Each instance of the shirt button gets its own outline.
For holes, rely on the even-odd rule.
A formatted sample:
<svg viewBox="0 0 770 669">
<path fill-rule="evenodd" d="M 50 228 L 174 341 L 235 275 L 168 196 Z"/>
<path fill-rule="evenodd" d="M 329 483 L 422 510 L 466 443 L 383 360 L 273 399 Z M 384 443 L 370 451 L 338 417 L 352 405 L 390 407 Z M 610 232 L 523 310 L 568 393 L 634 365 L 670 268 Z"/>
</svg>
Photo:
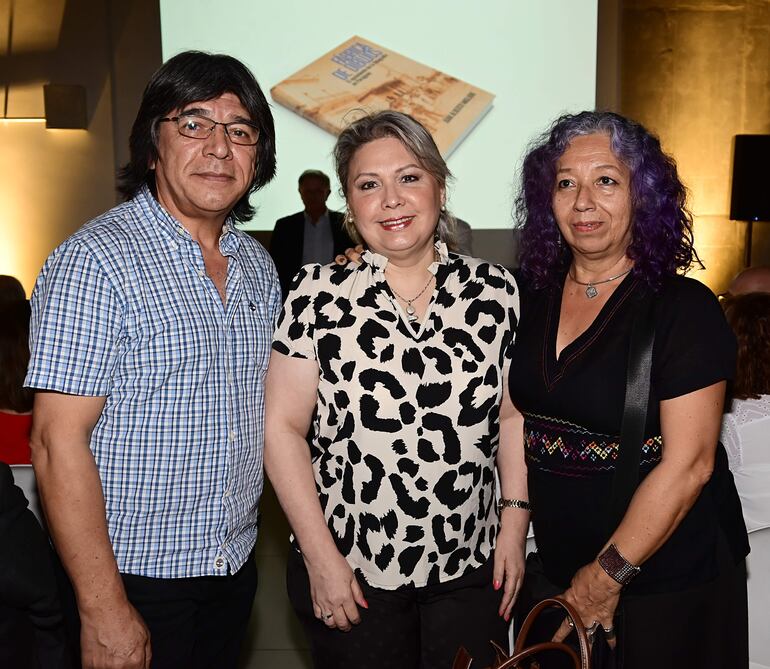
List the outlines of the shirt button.
<svg viewBox="0 0 770 669">
<path fill-rule="evenodd" d="M 226 498 L 231 496 L 231 492 L 229 488 L 226 488 L 224 491 L 223 496 Z"/>
<path fill-rule="evenodd" d="M 200 268 L 197 272 L 198 275 L 201 279 L 204 278 L 205 274 L 206 273 L 202 270 Z"/>
<path fill-rule="evenodd" d="M 214 567 L 217 569 L 222 569 L 225 567 L 226 563 L 225 559 L 221 556 L 217 556 L 215 559 L 214 563 Z"/>
<path fill-rule="evenodd" d="M 233 443 L 236 439 L 236 435 L 234 431 L 230 431 L 229 436 L 230 441 L 233 441 Z"/>
<path fill-rule="evenodd" d="M 183 235 L 185 232 L 185 230 L 183 226 L 179 226 L 177 229 L 178 233 Z"/>
</svg>

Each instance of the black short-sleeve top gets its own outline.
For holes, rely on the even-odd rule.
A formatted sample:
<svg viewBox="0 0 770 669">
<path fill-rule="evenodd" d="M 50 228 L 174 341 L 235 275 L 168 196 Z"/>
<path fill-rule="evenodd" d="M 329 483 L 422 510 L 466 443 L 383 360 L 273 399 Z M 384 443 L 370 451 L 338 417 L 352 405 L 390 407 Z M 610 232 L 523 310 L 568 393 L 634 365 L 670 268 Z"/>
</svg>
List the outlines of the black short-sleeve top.
<svg viewBox="0 0 770 669">
<path fill-rule="evenodd" d="M 436 244 L 438 260 L 430 266 L 437 283 L 423 322 L 411 324 L 385 281 L 386 257 L 366 251 L 360 265 L 308 265 L 295 277 L 275 334 L 273 348 L 280 353 L 316 360 L 320 371 L 311 447 L 312 462 L 321 505 L 335 543 L 354 569 L 371 585 L 385 589 L 447 581 L 485 563 L 494 546 L 498 518 L 494 503 L 494 466 L 499 434 L 498 418 L 505 374 L 508 370 L 519 305 L 514 279 L 504 268 L 479 260 L 447 253 L 444 244 Z"/>
<path fill-rule="evenodd" d="M 606 518 L 623 413 L 628 355 L 633 317 L 642 299 L 649 299 L 649 288 L 632 274 L 623 279 L 589 328 L 556 357 L 556 342 L 563 286 L 538 290 L 522 289 L 522 310 L 513 359 L 516 374 L 509 377 L 511 397 L 525 418 L 525 450 L 535 538 L 547 574 L 554 583 L 566 588 L 577 569 L 593 560 L 609 536 Z M 734 372 L 736 343 L 714 295 L 699 281 L 678 276 L 669 278 L 654 296 L 655 340 L 653 350 L 650 399 L 641 457 L 640 480 L 659 463 L 665 446 L 661 435 L 659 403 L 732 378 Z M 739 504 L 723 450 L 719 448 L 713 478 L 669 540 L 645 564 L 639 576 L 631 584 L 629 591 L 670 591 L 708 580 L 716 575 L 716 540 L 720 526 L 737 554 L 746 549 L 745 533 Z"/>
</svg>

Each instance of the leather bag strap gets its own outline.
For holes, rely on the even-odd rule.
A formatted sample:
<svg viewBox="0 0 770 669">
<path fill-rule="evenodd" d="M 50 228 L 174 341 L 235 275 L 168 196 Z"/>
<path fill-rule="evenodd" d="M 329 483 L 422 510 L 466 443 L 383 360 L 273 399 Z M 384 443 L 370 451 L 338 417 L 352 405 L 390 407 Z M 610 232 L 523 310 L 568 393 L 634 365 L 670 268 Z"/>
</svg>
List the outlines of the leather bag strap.
<svg viewBox="0 0 770 669">
<path fill-rule="evenodd" d="M 466 649 L 462 645 L 458 650 L 453 662 L 452 669 L 470 669 L 472 663 L 472 659 Z"/>
<path fill-rule="evenodd" d="M 514 645 L 514 653 L 510 658 L 500 665 L 498 669 L 513 669 L 523 660 L 542 651 L 551 650 L 558 650 L 564 652 L 572 659 L 575 669 L 590 669 L 590 644 L 580 616 L 573 606 L 560 597 L 545 598 L 531 609 L 523 623 Z M 527 636 L 538 615 L 546 608 L 562 608 L 573 623 L 578 641 L 579 656 L 570 645 L 565 643 L 549 642 L 538 643 L 525 648 Z"/>
<path fill-rule="evenodd" d="M 496 659 L 488 669 L 519 669 L 520 663 L 524 660 L 545 651 L 558 651 L 564 653 L 570 658 L 575 669 L 590 669 L 590 645 L 586 631 L 582 624 L 582 620 L 574 607 L 560 597 L 555 597 L 542 600 L 530 611 L 525 620 L 515 642 L 514 652 L 509 658 L 503 649 L 495 643 L 491 642 L 495 649 Z M 528 635 L 535 620 L 545 608 L 561 608 L 572 621 L 578 640 L 578 653 L 569 644 L 561 642 L 544 642 L 525 647 Z M 472 659 L 464 647 L 460 647 L 455 657 L 452 669 L 472 669 Z"/>
<path fill-rule="evenodd" d="M 632 330 L 627 369 L 625 398 L 618 455 L 615 465 L 611 496 L 608 511 L 607 525 L 608 537 L 615 531 L 625 514 L 637 486 L 642 446 L 649 401 L 653 348 L 655 336 L 654 303 L 653 295 L 646 295 L 635 314 Z"/>
</svg>

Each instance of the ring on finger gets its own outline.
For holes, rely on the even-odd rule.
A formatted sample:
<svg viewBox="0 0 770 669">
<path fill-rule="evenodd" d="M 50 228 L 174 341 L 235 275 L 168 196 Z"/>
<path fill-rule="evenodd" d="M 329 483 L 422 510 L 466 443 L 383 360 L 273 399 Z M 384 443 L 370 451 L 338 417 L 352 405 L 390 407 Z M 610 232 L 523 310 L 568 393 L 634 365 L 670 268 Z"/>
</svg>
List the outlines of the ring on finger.
<svg viewBox="0 0 770 669">
<path fill-rule="evenodd" d="M 611 640 L 615 639 L 616 635 L 614 626 L 607 627 L 609 628 L 602 627 L 603 631 L 604 631 L 605 637 L 607 640 Z"/>
<path fill-rule="evenodd" d="M 585 628 L 586 633 L 588 636 L 592 636 L 596 631 L 598 628 L 600 623 L 597 621 L 593 621 L 593 622 L 590 626 Z"/>
<path fill-rule="evenodd" d="M 332 612 L 328 612 L 323 614 L 323 619 L 326 620 L 332 618 L 333 614 Z"/>
</svg>

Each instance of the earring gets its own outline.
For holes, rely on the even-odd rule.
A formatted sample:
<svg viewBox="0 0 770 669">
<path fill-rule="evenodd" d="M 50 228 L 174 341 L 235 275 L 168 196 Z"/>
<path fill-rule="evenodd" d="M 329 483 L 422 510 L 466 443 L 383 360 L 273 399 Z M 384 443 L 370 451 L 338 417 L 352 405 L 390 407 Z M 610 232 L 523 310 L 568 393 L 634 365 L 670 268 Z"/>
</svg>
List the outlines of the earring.
<svg viewBox="0 0 770 669">
<path fill-rule="evenodd" d="M 446 205 L 443 203 L 442 202 L 440 209 L 441 212 L 444 213 L 446 212 Z"/>
<path fill-rule="evenodd" d="M 352 214 L 349 209 L 347 209 L 345 214 L 345 218 L 348 223 L 353 224 L 355 223 L 355 220 Z"/>
</svg>

